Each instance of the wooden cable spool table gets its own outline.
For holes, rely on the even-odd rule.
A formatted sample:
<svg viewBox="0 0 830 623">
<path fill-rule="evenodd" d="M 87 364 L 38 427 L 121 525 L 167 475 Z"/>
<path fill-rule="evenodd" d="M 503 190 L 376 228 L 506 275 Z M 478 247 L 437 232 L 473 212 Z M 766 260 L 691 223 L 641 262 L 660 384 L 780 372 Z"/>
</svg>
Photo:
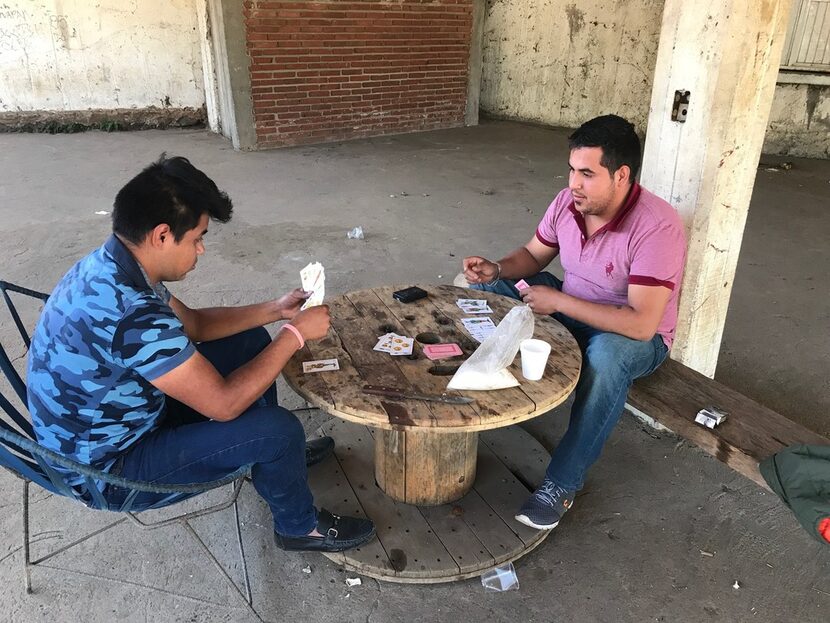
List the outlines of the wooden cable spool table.
<svg viewBox="0 0 830 623">
<path fill-rule="evenodd" d="M 333 325 L 324 339 L 308 343 L 286 365 L 283 374 L 290 387 L 311 404 L 345 421 L 332 420 L 322 430 L 336 439 L 335 460 L 311 468 L 308 476 L 318 504 L 344 513 L 369 516 L 376 522 L 379 538 L 357 549 L 327 556 L 351 569 L 387 581 L 432 583 L 472 577 L 497 564 L 516 559 L 540 543 L 549 532 L 528 529 L 512 517 L 531 490 L 542 480 L 549 456 L 535 440 L 515 424 L 545 413 L 563 402 L 575 387 L 581 366 L 581 354 L 574 338 L 560 323 L 547 316 L 535 316 L 534 337 L 549 342 L 553 348 L 541 381 L 523 380 L 519 355 L 509 369 L 522 385 L 495 391 L 446 391 L 453 370 L 478 347 L 459 320 L 468 316 L 455 305 L 458 298 L 486 298 L 497 324 L 519 300 L 451 286 L 421 286 L 430 296 L 407 305 L 394 300 L 391 294 L 400 287 L 380 287 L 344 294 L 329 301 Z M 475 401 L 462 405 L 363 394 L 365 385 L 391 387 L 406 393 L 470 397 Z M 411 356 L 395 356 L 372 350 L 379 336 L 391 332 L 416 338 Z M 424 343 L 455 342 L 465 351 L 463 356 L 431 362 L 421 350 Z M 303 374 L 302 362 L 335 358 L 339 361 L 340 370 Z"/>
</svg>

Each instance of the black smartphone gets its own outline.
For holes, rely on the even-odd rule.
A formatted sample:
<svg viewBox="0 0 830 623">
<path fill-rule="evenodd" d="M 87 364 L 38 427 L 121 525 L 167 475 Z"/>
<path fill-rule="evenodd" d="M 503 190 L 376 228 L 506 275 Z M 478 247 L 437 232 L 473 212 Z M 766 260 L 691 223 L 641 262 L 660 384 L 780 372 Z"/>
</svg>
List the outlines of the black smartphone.
<svg viewBox="0 0 830 623">
<path fill-rule="evenodd" d="M 424 290 L 415 286 L 414 286 L 393 292 L 393 298 L 403 303 L 408 303 L 427 297 L 428 293 Z"/>
</svg>

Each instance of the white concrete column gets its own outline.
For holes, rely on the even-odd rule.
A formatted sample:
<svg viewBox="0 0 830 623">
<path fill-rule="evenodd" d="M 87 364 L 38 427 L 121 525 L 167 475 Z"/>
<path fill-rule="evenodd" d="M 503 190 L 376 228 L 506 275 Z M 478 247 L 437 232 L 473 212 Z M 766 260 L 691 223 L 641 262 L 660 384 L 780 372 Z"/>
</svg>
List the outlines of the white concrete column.
<svg viewBox="0 0 830 623">
<path fill-rule="evenodd" d="M 710 377 L 714 375 L 745 222 L 768 119 L 792 0 L 726 0 L 710 3 L 696 3 L 685 0 L 666 0 L 655 72 L 641 179 L 644 186 L 677 206 L 687 226 L 689 249 L 680 302 L 680 315 L 672 357 Z M 691 91 L 686 123 L 679 123 L 670 119 L 675 90 Z"/>
<path fill-rule="evenodd" d="M 196 6 L 204 80 L 206 110 L 209 130 L 216 133 L 221 133 L 220 114 L 218 100 L 219 95 L 215 67 L 215 54 L 212 36 L 211 20 L 207 0 L 197 0 Z"/>
<path fill-rule="evenodd" d="M 473 0 L 473 11 L 470 48 L 469 52 L 468 73 L 467 103 L 465 114 L 465 125 L 469 126 L 478 125 L 479 121 L 479 112 L 481 92 L 482 72 L 482 64 L 483 34 L 486 10 L 486 0 Z"/>
<path fill-rule="evenodd" d="M 213 60 L 214 92 L 213 101 L 217 130 L 231 140 L 235 149 L 240 150 L 256 149 L 256 137 L 254 125 L 249 66 L 249 59 L 246 46 L 247 41 L 243 9 L 244 0 L 206 0 L 205 13 L 206 35 L 210 40 L 210 50 Z M 211 130 L 214 121 L 211 115 Z"/>
</svg>

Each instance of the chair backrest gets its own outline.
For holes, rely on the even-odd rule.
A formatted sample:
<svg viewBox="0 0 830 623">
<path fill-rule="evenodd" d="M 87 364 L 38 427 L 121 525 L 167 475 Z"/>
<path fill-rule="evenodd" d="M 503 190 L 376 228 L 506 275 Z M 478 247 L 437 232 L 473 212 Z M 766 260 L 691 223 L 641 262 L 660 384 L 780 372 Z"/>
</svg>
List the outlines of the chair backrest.
<svg viewBox="0 0 830 623">
<path fill-rule="evenodd" d="M 251 466 L 243 466 L 235 472 L 215 481 L 195 484 L 167 485 L 127 480 L 70 460 L 40 445 L 37 440 L 30 420 L 27 416 L 28 407 L 26 384 L 15 368 L 6 348 L 0 342 L 0 369 L 23 408 L 19 409 L 12 403 L 13 397 L 4 395 L 0 386 L 0 466 L 7 468 L 18 476 L 35 483 L 53 493 L 74 499 L 91 508 L 121 511 L 137 511 L 165 506 L 191 496 L 234 481 L 247 473 Z M 20 335 L 24 356 L 30 347 L 31 339 L 21 315 L 10 294 L 25 296 L 45 302 L 49 295 L 22 287 L 0 280 L 0 290 L 7 309 Z M 129 490 L 126 500 L 117 508 L 111 507 L 97 486 L 99 482 L 109 483 Z M 85 477 L 86 487 L 69 487 L 60 474 L 53 469 L 51 465 L 60 465 Z M 164 493 L 168 496 L 143 505 L 135 500 L 140 492 Z"/>
<path fill-rule="evenodd" d="M 36 441 L 32 425 L 22 410 L 17 408 L 12 402 L 13 397 L 4 395 L 0 389 L 0 406 L 7 417 L 0 418 L 0 464 L 10 469 L 17 474 L 55 493 L 59 493 L 38 457 L 25 447 Z M 44 302 L 49 298 L 47 294 L 24 288 L 4 281 L 0 281 L 0 290 L 8 312 L 16 327 L 26 354 L 31 342 L 30 336 L 11 295 L 15 294 L 37 299 Z M 0 342 L 0 368 L 9 386 L 25 410 L 27 403 L 26 385 L 14 366 L 11 358 L 4 345 Z"/>
</svg>

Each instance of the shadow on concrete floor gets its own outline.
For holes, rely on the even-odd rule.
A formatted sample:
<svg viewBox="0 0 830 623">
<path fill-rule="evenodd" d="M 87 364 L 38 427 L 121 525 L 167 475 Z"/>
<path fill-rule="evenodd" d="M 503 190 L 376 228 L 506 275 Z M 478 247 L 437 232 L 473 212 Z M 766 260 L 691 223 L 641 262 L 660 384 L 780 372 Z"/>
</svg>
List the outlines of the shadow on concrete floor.
<svg viewBox="0 0 830 623">
<path fill-rule="evenodd" d="M 223 139 L 200 131 L 154 131 L 118 134 L 0 135 L 0 254 L 2 278 L 49 291 L 70 265 L 101 242 L 109 230 L 108 212 L 117 189 L 162 151 L 188 156 L 234 198 L 235 218 L 225 226 L 212 225 L 198 271 L 170 288 L 190 305 L 251 303 L 298 285 L 298 270 L 314 258 L 326 265 L 330 293 L 391 283 L 452 281 L 464 254 L 502 255 L 528 239 L 553 196 L 567 183 L 566 131 L 506 122 L 491 122 L 478 127 L 259 153 L 235 153 Z M 516 564 L 522 590 L 503 594 L 485 593 L 476 579 L 445 585 L 396 585 L 365 579 L 361 587 L 347 588 L 343 571 L 319 555 L 281 553 L 271 543 L 268 510 L 249 486 L 242 494 L 243 533 L 258 613 L 267 621 L 407 621 L 415 614 L 437 621 L 488 619 L 498 621 L 824 621 L 830 602 L 830 556 L 804 533 L 778 499 L 676 437 L 644 429 L 634 418 L 624 417 L 572 511 L 544 544 Z M 820 433 L 830 430 L 830 388 L 824 368 L 830 351 L 828 286 L 830 162 L 795 159 L 792 170 L 759 171 L 731 303 L 717 378 Z M 18 482 L 0 473 L 0 581 L 4 586 L 0 620 L 250 621 L 219 578 L 173 529 L 139 540 L 126 529 L 113 541 L 92 540 L 79 556 L 55 557 L 53 568 L 34 571 L 35 596 L 25 597 L 20 576 Z M 109 519 L 37 491 L 33 497 L 34 532 L 46 548 Z M 198 529 L 235 578 L 228 517 L 205 520 Z M 549 448 L 554 446 L 566 423 L 566 407 L 525 425 Z M 288 407 L 304 406 L 282 383 L 281 396 Z M 313 411 L 303 417 L 311 430 L 326 418 Z M 366 240 L 347 240 L 346 232 L 361 224 Z"/>
</svg>

